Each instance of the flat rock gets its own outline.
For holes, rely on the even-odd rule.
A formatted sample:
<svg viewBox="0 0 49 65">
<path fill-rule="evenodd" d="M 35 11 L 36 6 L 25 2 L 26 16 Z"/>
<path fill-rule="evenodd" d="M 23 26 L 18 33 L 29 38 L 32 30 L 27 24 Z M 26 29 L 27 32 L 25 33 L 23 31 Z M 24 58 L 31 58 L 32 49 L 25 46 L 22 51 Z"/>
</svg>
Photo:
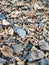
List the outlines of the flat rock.
<svg viewBox="0 0 49 65">
<path fill-rule="evenodd" d="M 43 51 L 32 48 L 32 50 L 28 56 L 26 56 L 26 60 L 28 60 L 28 62 L 32 62 L 40 59 L 44 57 L 44 55 L 45 55 Z"/>
<path fill-rule="evenodd" d="M 49 65 L 48 60 L 43 58 L 43 60 L 42 58 L 39 62 L 39 65 Z"/>
<path fill-rule="evenodd" d="M 15 44 L 17 45 L 13 45 L 14 50 L 16 53 L 20 53 L 23 49 L 21 46 L 21 44 Z"/>
<path fill-rule="evenodd" d="M 9 57 L 9 58 L 13 57 L 13 49 L 7 46 L 3 46 L 1 52 L 5 57 Z"/>
<path fill-rule="evenodd" d="M 5 64 L 6 63 L 6 59 L 0 58 L 0 63 Z"/>
<path fill-rule="evenodd" d="M 49 46 L 47 42 L 43 39 L 44 40 L 40 40 L 39 42 L 39 46 L 41 50 L 45 51 L 49 51 Z"/>
<path fill-rule="evenodd" d="M 19 33 L 17 34 L 23 39 L 26 35 L 26 31 L 23 29 L 17 26 L 14 26 L 13 28 L 15 33 Z"/>
</svg>

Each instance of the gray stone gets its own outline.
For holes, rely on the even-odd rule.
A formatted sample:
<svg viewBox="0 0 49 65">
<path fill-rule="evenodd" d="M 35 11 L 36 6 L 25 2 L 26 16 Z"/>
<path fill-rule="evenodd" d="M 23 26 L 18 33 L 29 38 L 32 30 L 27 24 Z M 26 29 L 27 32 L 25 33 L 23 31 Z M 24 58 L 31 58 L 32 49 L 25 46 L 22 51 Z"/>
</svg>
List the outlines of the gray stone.
<svg viewBox="0 0 49 65">
<path fill-rule="evenodd" d="M 0 58 L 0 63 L 5 64 L 6 62 L 6 60 L 2 58 Z"/>
<path fill-rule="evenodd" d="M 39 50 L 33 48 L 29 55 L 27 56 L 26 57 L 26 61 L 27 59 L 29 63 L 30 62 L 36 61 L 44 57 L 44 55 L 45 55 L 43 51 Z"/>
<path fill-rule="evenodd" d="M 43 59 L 40 60 L 38 65 L 48 65 L 48 60 L 43 58 Z"/>
<path fill-rule="evenodd" d="M 40 49 L 46 51 L 46 50 L 49 51 L 49 46 L 47 42 L 43 39 L 44 40 L 40 40 L 39 43 L 39 45 Z"/>
<path fill-rule="evenodd" d="M 17 26 L 14 26 L 13 28 L 15 33 L 18 33 L 19 37 L 20 35 L 22 39 L 23 38 L 26 36 L 26 31 L 23 29 Z"/>
<path fill-rule="evenodd" d="M 12 37 L 11 36 L 8 40 L 9 43 L 11 43 L 15 42 L 14 38 Z"/>
<path fill-rule="evenodd" d="M 17 45 L 13 45 L 14 51 L 19 54 L 23 49 L 21 46 L 21 44 L 15 44 Z"/>
</svg>

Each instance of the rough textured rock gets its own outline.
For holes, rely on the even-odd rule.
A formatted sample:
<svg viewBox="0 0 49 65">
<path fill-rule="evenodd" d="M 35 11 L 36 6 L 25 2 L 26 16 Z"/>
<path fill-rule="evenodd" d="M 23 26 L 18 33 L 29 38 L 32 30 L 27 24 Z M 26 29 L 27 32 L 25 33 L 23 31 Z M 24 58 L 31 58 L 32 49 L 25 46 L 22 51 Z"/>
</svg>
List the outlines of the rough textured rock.
<svg viewBox="0 0 49 65">
<path fill-rule="evenodd" d="M 20 53 L 23 49 L 21 45 L 22 44 L 15 44 L 17 45 L 13 45 L 14 49 L 14 50 L 16 53 Z"/>
<path fill-rule="evenodd" d="M 13 57 L 13 49 L 7 46 L 3 46 L 1 52 L 5 57 L 11 57 L 9 58 Z"/>
<path fill-rule="evenodd" d="M 0 65 L 49 65 L 49 0 L 0 0 Z"/>
<path fill-rule="evenodd" d="M 18 34 L 20 36 L 22 37 L 20 38 L 24 38 L 26 34 L 26 31 L 21 28 L 17 26 L 14 26 L 14 32 Z"/>
<path fill-rule="evenodd" d="M 49 51 L 49 47 L 48 43 L 44 40 L 40 40 L 42 41 L 39 41 L 39 45 L 40 49 L 46 51 L 46 50 Z"/>
<path fill-rule="evenodd" d="M 45 55 L 43 51 L 39 50 L 34 47 L 33 49 L 32 47 L 32 50 L 30 54 L 26 57 L 26 61 L 27 60 L 30 62 L 32 62 L 40 59 L 44 57 L 44 55 Z"/>
</svg>

